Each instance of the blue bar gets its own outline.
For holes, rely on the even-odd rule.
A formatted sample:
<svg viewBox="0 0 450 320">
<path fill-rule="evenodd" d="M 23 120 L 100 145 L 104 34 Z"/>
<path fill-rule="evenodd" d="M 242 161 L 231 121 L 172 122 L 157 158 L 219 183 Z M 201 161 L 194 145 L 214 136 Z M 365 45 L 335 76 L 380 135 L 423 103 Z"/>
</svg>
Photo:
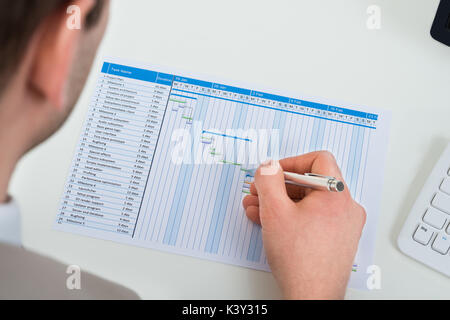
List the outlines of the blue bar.
<svg viewBox="0 0 450 320">
<path fill-rule="evenodd" d="M 306 107 L 313 108 L 326 111 L 329 110 L 329 106 L 327 105 L 322 104 L 313 102 L 306 101 L 302 101 L 302 103 L 301 105 Z"/>
<path fill-rule="evenodd" d="M 193 97 L 191 97 L 183 95 L 172 93 L 171 92 L 171 96 L 173 96 L 182 97 L 188 99 L 197 100 L 197 98 Z"/>
<path fill-rule="evenodd" d="M 313 115 L 301 112 L 294 111 L 287 109 L 280 109 L 275 107 L 259 105 L 254 103 L 246 102 L 219 97 L 214 96 L 206 94 L 199 93 L 186 90 L 178 89 L 172 89 L 174 90 L 187 93 L 194 94 L 207 97 L 229 101 L 260 107 L 274 110 L 283 111 L 288 113 L 297 114 L 303 115 L 316 118 L 319 118 L 336 122 L 345 123 L 369 128 L 376 129 L 376 127 L 360 124 L 358 123 L 348 122 L 341 120 L 330 118 L 328 118 L 324 116 Z"/>
<path fill-rule="evenodd" d="M 367 119 L 374 120 L 378 120 L 378 115 L 374 114 L 367 114 Z"/>
<path fill-rule="evenodd" d="M 290 99 L 286 97 L 270 94 L 265 93 L 257 91 L 252 91 L 252 92 L 251 96 L 258 97 L 264 99 L 276 101 L 284 103 L 290 103 Z"/>
<path fill-rule="evenodd" d="M 304 101 L 296 99 L 290 99 L 290 103 L 289 101 L 290 104 L 303 105 L 303 103 Z"/>
<path fill-rule="evenodd" d="M 330 111 L 347 115 L 363 118 L 365 118 L 367 117 L 367 113 L 359 111 L 342 108 L 331 106 L 330 105 L 329 111 Z"/>
<path fill-rule="evenodd" d="M 251 94 L 251 90 L 239 88 L 231 86 L 224 85 L 215 83 L 213 85 L 213 89 L 217 89 L 219 90 L 226 91 L 234 93 L 246 95 L 250 95 Z"/>
<path fill-rule="evenodd" d="M 204 133 L 216 135 L 224 137 L 232 138 L 234 139 L 241 140 L 249 142 L 252 142 L 252 140 L 247 138 L 243 138 L 235 136 L 226 135 L 226 134 L 219 133 L 203 130 L 202 133 Z"/>
<path fill-rule="evenodd" d="M 250 239 L 250 243 L 247 254 L 247 260 L 255 262 L 259 262 L 262 251 L 262 239 L 261 227 L 257 225 L 253 225 Z"/>
<path fill-rule="evenodd" d="M 174 76 L 170 74 L 160 73 L 158 73 L 156 81 L 156 83 L 166 85 L 168 86 L 172 86 L 172 84 Z"/>
<path fill-rule="evenodd" d="M 178 237 L 179 227 L 181 219 L 185 206 L 189 188 L 189 184 L 191 179 L 194 166 L 191 164 L 182 164 L 178 178 L 176 186 L 175 193 L 176 197 L 174 197 L 170 211 L 163 240 L 163 244 L 175 245 Z"/>
<path fill-rule="evenodd" d="M 318 103 L 311 102 L 297 99 L 290 99 L 290 102 L 288 103 L 298 105 L 311 108 L 314 108 L 326 111 L 330 109 L 328 108 L 332 106 L 330 106 Z"/>
<path fill-rule="evenodd" d="M 175 77 L 174 81 L 181 82 L 188 84 L 196 85 L 205 87 L 210 88 L 212 88 L 213 83 L 205 81 L 188 78 L 184 77 L 176 76 Z"/>
<path fill-rule="evenodd" d="M 126 66 L 116 64 L 108 63 L 107 73 L 110 74 L 139 80 L 152 82 L 156 82 L 157 77 L 158 73 L 157 72 Z M 102 72 L 105 67 L 106 63 L 105 62 Z"/>
<path fill-rule="evenodd" d="M 103 64 L 101 72 L 103 73 L 107 73 L 108 71 L 109 66 L 110 64 L 106 62 L 103 63 L 105 64 Z"/>
<path fill-rule="evenodd" d="M 355 152 L 356 152 L 355 157 L 355 162 L 353 166 L 352 179 L 351 177 L 350 191 L 353 196 L 356 196 L 356 190 L 358 183 L 359 172 L 362 155 L 362 151 L 364 142 L 365 131 L 362 127 L 357 127 L 358 129 L 358 139 Z"/>
<path fill-rule="evenodd" d="M 316 151 L 316 146 L 318 138 L 319 122 L 323 120 L 321 119 L 315 118 L 313 122 L 313 126 L 310 143 L 309 150 L 312 151 Z"/>
</svg>

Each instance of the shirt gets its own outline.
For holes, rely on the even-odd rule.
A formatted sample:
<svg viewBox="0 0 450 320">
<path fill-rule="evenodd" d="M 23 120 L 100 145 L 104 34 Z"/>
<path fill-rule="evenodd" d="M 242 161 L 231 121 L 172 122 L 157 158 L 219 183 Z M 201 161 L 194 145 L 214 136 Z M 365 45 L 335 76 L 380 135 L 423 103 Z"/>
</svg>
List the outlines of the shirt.
<svg viewBox="0 0 450 320">
<path fill-rule="evenodd" d="M 21 235 L 21 222 L 19 208 L 16 202 L 11 198 L 10 201 L 6 203 L 0 203 L 0 242 L 14 245 L 18 246 L 22 246 Z"/>
</svg>

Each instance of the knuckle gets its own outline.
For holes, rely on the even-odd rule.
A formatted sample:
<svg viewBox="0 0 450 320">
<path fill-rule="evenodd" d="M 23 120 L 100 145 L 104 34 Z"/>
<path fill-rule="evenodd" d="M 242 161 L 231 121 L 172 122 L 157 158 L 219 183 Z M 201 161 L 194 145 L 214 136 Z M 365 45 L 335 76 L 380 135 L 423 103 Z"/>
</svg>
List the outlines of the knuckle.
<svg viewBox="0 0 450 320">
<path fill-rule="evenodd" d="M 245 209 L 248 205 L 249 201 L 249 196 L 245 196 L 243 200 L 242 199 L 242 204 Z"/>
<path fill-rule="evenodd" d="M 365 208 L 360 205 L 358 205 L 360 209 L 360 213 L 362 218 L 363 225 L 365 225 L 367 218 L 367 214 Z"/>
<path fill-rule="evenodd" d="M 323 157 L 333 161 L 335 161 L 335 157 L 333 153 L 327 150 L 323 150 L 325 151 L 320 151 L 320 155 Z"/>
<path fill-rule="evenodd" d="M 365 208 L 363 207 L 350 196 L 349 197 L 345 197 L 342 201 L 341 200 L 338 207 L 342 210 L 342 211 L 347 212 L 361 220 L 365 223 L 367 214 Z"/>
<path fill-rule="evenodd" d="M 329 170 L 331 170 L 336 174 L 338 174 L 339 170 L 339 166 L 338 165 L 335 157 L 333 153 L 329 151 L 320 151 L 318 156 L 323 164 L 329 167 Z"/>
<path fill-rule="evenodd" d="M 367 214 L 365 208 L 360 205 L 359 203 L 355 202 L 354 213 L 352 214 L 356 214 L 358 218 L 361 223 L 361 227 L 363 227 L 365 225 L 367 217 Z"/>
</svg>

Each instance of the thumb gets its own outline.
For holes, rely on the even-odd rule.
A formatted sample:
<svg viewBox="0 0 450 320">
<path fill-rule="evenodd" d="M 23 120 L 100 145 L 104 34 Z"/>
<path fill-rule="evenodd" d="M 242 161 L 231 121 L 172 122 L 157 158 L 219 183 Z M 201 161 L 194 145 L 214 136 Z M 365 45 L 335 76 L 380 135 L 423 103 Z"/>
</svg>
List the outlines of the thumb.
<svg viewBox="0 0 450 320">
<path fill-rule="evenodd" d="M 261 165 L 256 172 L 254 181 L 258 196 L 260 208 L 264 211 L 267 208 L 270 212 L 277 213 L 290 204 L 292 201 L 289 197 L 286 190 L 284 175 L 281 167 L 279 161 L 275 160 L 269 160 Z"/>
</svg>

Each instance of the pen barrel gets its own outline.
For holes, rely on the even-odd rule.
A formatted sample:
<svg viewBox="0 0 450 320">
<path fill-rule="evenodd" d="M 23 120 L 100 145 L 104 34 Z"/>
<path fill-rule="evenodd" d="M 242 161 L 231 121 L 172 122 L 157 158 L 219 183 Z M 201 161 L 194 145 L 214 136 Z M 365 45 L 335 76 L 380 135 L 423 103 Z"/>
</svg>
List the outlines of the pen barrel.
<svg viewBox="0 0 450 320">
<path fill-rule="evenodd" d="M 330 177 L 319 176 L 309 175 L 302 175 L 288 172 L 284 172 L 285 179 L 287 183 L 293 184 L 305 187 L 336 192 L 343 191 L 343 183 L 334 178 Z"/>
</svg>

